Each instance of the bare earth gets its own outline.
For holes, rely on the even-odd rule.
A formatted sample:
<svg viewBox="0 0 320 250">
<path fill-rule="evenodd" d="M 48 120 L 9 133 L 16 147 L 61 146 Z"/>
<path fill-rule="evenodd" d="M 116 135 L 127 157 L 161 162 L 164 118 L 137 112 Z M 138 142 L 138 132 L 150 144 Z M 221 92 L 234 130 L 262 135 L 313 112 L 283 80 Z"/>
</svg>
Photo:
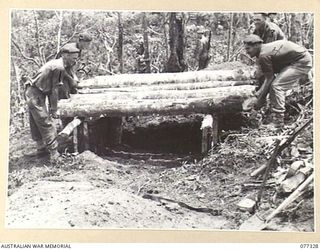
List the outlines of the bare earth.
<svg viewBox="0 0 320 250">
<path fill-rule="evenodd" d="M 154 159 L 150 156 L 137 159 L 129 157 L 113 157 L 101 158 L 88 150 L 75 157 L 67 156 L 63 165 L 57 166 L 51 166 L 46 158 L 38 159 L 31 159 L 23 156 L 24 152 L 32 150 L 33 144 L 28 131 L 21 131 L 12 137 L 10 145 L 10 155 L 6 225 L 11 228 L 133 228 L 188 229 L 237 230 L 244 221 L 252 215 L 248 212 L 239 211 L 236 205 L 242 198 L 258 193 L 256 188 L 243 189 L 243 184 L 249 181 L 249 174 L 256 168 L 257 160 L 247 153 L 252 149 L 247 148 L 243 155 L 239 155 L 235 158 L 229 157 L 235 152 L 223 150 L 197 163 L 185 161 L 174 156 Z M 313 231 L 313 199 L 309 198 L 292 213 L 276 217 L 267 230 L 292 231 Z M 191 210 L 182 206 L 175 202 L 151 200 L 143 198 L 144 194 L 159 196 L 181 202 L 197 208 L 213 208 L 218 214 L 213 214 Z M 282 200 L 277 201 L 277 204 L 270 204 L 269 199 L 274 189 L 271 184 L 265 193 L 265 197 L 260 213 L 269 214 Z M 241 140 L 236 142 L 241 146 Z M 244 159 L 247 164 L 243 164 Z"/>
</svg>

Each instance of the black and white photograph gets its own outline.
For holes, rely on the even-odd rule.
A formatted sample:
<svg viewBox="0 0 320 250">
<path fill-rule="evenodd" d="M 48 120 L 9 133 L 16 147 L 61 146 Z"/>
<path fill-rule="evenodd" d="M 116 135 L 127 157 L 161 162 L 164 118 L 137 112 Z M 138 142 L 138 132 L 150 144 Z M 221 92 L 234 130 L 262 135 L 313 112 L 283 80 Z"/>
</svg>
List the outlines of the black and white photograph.
<svg viewBox="0 0 320 250">
<path fill-rule="evenodd" d="M 239 231 L 315 232 L 313 106 L 314 66 L 314 14 L 310 12 L 150 11 L 31 9 L 10 9 L 10 65 L 10 111 L 8 167 L 5 219 L 5 227 L 11 229 L 141 229 Z"/>
</svg>

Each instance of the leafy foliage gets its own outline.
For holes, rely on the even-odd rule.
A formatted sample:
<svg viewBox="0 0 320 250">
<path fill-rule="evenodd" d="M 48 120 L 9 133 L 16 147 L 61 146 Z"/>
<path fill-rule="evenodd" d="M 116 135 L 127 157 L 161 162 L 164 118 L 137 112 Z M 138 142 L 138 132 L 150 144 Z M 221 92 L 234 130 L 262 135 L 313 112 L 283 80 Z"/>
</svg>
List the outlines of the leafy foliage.
<svg viewBox="0 0 320 250">
<path fill-rule="evenodd" d="M 118 12 L 93 11 L 15 10 L 11 13 L 11 123 L 18 122 L 17 127 L 25 124 L 25 113 L 23 93 L 23 77 L 32 77 L 36 70 L 47 61 L 52 59 L 62 46 L 68 42 L 77 40 L 79 33 L 86 31 L 91 33 L 93 37 L 90 48 L 82 53 L 82 59 L 78 67 L 84 68 L 86 73 L 79 72 L 80 78 L 90 78 L 97 75 L 120 74 L 120 63 L 118 57 L 119 43 Z M 208 68 L 213 68 L 218 64 L 229 61 L 242 61 L 248 64 L 252 64 L 251 60 L 241 51 L 242 39 L 252 28 L 252 15 L 248 13 L 223 13 L 187 12 L 182 14 L 184 22 L 184 56 L 188 70 L 197 70 L 197 59 L 195 55 L 199 38 L 197 31 L 201 28 L 205 28 L 211 31 L 212 35 L 211 42 L 211 61 Z M 145 17 L 148 21 L 149 51 L 151 63 L 151 73 L 163 72 L 169 56 L 169 13 L 163 12 L 148 12 Z M 123 30 L 123 73 L 134 73 L 136 69 L 136 52 L 143 35 L 142 19 L 143 13 L 139 12 L 121 12 L 121 19 Z M 304 13 L 299 14 L 285 13 L 278 13 L 276 19 L 288 38 L 309 48 L 313 49 L 313 15 Z M 230 57 L 227 59 L 227 50 L 230 50 Z M 231 37 L 227 34 L 232 26 Z M 231 14 L 233 22 L 230 26 Z"/>
</svg>

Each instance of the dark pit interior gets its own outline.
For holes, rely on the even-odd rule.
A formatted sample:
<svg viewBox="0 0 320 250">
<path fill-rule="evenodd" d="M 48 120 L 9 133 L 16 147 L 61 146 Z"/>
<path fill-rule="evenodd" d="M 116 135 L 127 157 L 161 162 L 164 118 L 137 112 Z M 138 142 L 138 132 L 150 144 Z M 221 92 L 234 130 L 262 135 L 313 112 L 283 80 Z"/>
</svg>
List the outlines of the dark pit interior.
<svg viewBox="0 0 320 250">
<path fill-rule="evenodd" d="M 105 155 L 109 153 L 108 149 L 136 152 L 169 153 L 183 155 L 196 155 L 201 153 L 201 148 L 202 132 L 200 129 L 202 120 L 205 115 L 200 115 L 180 116 L 160 116 L 138 117 L 130 117 L 122 118 L 122 138 L 120 146 L 115 141 L 115 136 L 120 120 L 115 119 L 110 123 L 113 118 L 102 118 L 89 124 L 90 140 L 90 150 L 100 155 Z M 219 115 L 219 131 L 237 130 L 247 122 L 241 113 L 227 114 Z"/>
</svg>

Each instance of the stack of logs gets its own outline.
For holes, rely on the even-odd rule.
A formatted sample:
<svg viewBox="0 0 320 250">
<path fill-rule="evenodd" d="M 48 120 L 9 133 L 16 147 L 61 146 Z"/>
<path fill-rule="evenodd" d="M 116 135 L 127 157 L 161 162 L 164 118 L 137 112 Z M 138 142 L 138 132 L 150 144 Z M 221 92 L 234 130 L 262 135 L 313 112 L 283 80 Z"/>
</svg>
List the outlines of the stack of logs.
<svg viewBox="0 0 320 250">
<path fill-rule="evenodd" d="M 156 114 L 165 115 L 178 115 L 196 113 L 211 114 L 241 112 L 243 102 L 253 93 L 255 81 L 253 70 L 249 69 L 243 70 L 223 70 L 176 73 L 146 74 L 125 74 L 109 76 L 100 76 L 80 82 L 78 94 L 72 95 L 70 99 L 62 100 L 59 103 L 59 109 L 61 117 L 81 117 L 86 119 L 94 117 L 108 117 L 118 120 L 125 116 L 148 115 Z"/>
</svg>

